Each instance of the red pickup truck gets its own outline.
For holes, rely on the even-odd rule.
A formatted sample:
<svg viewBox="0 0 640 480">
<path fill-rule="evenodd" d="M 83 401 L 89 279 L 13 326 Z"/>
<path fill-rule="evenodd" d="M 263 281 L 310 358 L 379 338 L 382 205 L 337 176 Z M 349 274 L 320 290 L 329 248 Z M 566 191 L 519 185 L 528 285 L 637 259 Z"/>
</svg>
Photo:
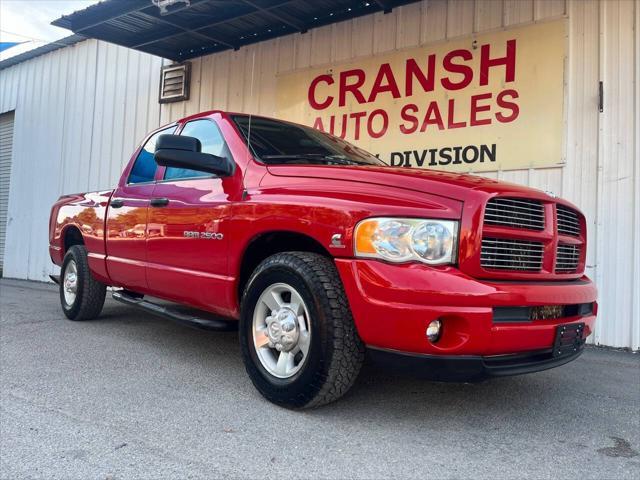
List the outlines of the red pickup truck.
<svg viewBox="0 0 640 480">
<path fill-rule="evenodd" d="M 132 157 L 114 190 L 62 196 L 53 206 L 50 222 L 50 256 L 60 268 L 60 297 L 64 313 L 70 320 L 87 320 L 100 315 L 108 285 L 115 300 L 201 328 L 218 329 L 238 328 L 245 367 L 256 388 L 270 401 L 290 408 L 317 407 L 340 397 L 353 385 L 367 352 L 385 366 L 406 367 L 435 380 L 467 381 L 538 371 L 567 363 L 581 354 L 586 337 L 593 331 L 597 309 L 595 285 L 585 276 L 586 224 L 584 216 L 571 203 L 529 188 L 468 175 L 389 167 L 376 157 L 336 137 L 308 127 L 262 117 L 216 111 L 194 115 L 150 133 Z"/>
</svg>

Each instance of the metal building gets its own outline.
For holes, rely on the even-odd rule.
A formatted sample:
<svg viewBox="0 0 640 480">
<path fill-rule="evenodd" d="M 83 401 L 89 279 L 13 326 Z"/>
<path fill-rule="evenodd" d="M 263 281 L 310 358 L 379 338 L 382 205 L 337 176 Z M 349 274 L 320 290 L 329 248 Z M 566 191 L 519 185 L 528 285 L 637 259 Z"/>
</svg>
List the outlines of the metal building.
<svg viewBox="0 0 640 480">
<path fill-rule="evenodd" d="M 462 170 L 531 186 L 563 196 L 577 204 L 587 216 L 589 233 L 587 273 L 599 286 L 600 318 L 592 343 L 640 349 L 640 33 L 640 3 L 636 0 L 491 0 L 355 1 L 231 1 L 223 8 L 209 0 L 190 0 L 163 16 L 149 0 L 108 1 L 56 21 L 78 35 L 0 63 L 0 260 L 5 276 L 45 281 L 54 269 L 47 252 L 48 210 L 59 194 L 113 187 L 135 147 L 149 130 L 184 116 L 213 108 L 273 116 L 298 115 L 279 106 L 284 85 L 297 85 L 311 75 L 359 62 L 380 62 L 409 50 L 442 51 L 466 44 L 470 50 L 505 34 L 529 39 L 540 48 L 518 59 L 518 68 L 526 68 L 527 62 L 559 58 L 551 73 L 559 78 L 556 89 L 536 90 L 535 82 L 527 86 L 538 104 L 553 103 L 558 107 L 551 160 L 493 168 L 461 165 Z M 190 64 L 188 100 L 159 103 L 161 68 L 186 59 Z M 521 139 L 509 148 L 520 148 L 523 157 L 546 142 L 545 137 Z M 548 30 L 561 33 L 561 41 L 552 44 L 540 33 Z M 531 123 L 533 137 L 545 119 Z M 310 120 L 302 115 L 295 120 Z"/>
</svg>

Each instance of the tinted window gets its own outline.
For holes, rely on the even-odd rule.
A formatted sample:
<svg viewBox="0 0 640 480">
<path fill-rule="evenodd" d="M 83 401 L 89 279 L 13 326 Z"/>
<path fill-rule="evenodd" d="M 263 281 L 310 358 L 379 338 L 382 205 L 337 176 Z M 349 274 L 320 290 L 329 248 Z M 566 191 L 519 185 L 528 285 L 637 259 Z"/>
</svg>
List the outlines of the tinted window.
<svg viewBox="0 0 640 480">
<path fill-rule="evenodd" d="M 234 120 L 245 138 L 250 138 L 250 147 L 254 155 L 264 163 L 273 164 L 290 163 L 305 164 L 351 165 L 358 164 L 384 166 L 384 162 L 366 151 L 330 134 L 305 126 L 265 118 L 234 115 Z"/>
<path fill-rule="evenodd" d="M 197 120 L 187 123 L 183 129 L 181 135 L 194 137 L 200 140 L 202 147 L 200 151 L 218 156 L 230 157 L 225 141 L 216 124 L 212 121 L 203 119 L 204 120 Z M 212 177 L 211 173 L 181 168 L 167 167 L 164 178 L 169 180 L 185 178 L 204 177 Z"/>
<path fill-rule="evenodd" d="M 175 131 L 176 127 L 174 126 L 163 130 L 161 130 L 152 135 L 143 147 L 135 161 L 129 176 L 128 183 L 133 184 L 137 183 L 150 182 L 154 180 L 157 165 L 154 158 L 155 147 L 158 137 L 163 134 L 171 134 Z"/>
</svg>

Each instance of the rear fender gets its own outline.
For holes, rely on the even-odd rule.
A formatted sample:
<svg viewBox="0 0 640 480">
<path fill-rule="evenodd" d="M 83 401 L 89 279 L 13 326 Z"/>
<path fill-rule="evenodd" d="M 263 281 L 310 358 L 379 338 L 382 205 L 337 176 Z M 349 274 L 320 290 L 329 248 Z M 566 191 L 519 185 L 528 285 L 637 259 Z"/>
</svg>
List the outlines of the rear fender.
<svg viewBox="0 0 640 480">
<path fill-rule="evenodd" d="M 50 252 L 53 262 L 58 265 L 62 265 L 63 258 L 69 245 L 65 245 L 65 237 L 71 228 L 77 229 L 87 250 L 90 269 L 97 279 L 108 284 L 109 280 L 105 263 L 105 221 L 107 206 L 113 190 L 107 191 L 91 192 L 83 194 L 65 195 L 58 200 L 52 208 L 50 223 Z"/>
</svg>

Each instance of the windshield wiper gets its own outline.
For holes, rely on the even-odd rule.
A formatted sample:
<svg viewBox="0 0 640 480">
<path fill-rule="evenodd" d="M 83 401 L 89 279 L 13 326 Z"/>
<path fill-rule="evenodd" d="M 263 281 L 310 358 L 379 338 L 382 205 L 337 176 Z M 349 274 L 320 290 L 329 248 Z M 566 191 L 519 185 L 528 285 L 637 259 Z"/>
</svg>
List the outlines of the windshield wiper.
<svg viewBox="0 0 640 480">
<path fill-rule="evenodd" d="M 368 163 L 349 159 L 345 157 L 337 155 L 315 154 L 280 154 L 278 155 L 263 155 L 259 158 L 268 162 L 270 160 L 282 160 L 282 161 L 303 159 L 302 160 L 314 161 L 322 163 L 333 163 L 343 165 L 368 165 Z"/>
</svg>

